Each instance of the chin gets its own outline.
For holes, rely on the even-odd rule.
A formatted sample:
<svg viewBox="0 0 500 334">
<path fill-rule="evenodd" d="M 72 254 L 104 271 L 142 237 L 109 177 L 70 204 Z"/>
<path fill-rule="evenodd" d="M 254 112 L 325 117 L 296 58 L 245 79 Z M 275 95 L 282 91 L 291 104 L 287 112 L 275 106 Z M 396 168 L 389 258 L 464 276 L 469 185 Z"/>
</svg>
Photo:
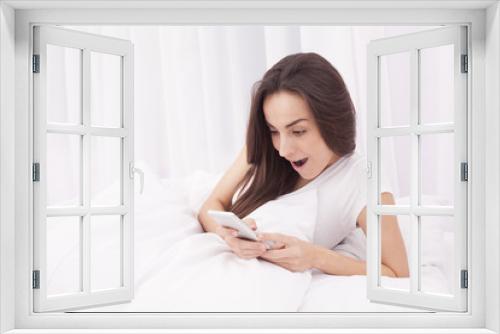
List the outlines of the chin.
<svg viewBox="0 0 500 334">
<path fill-rule="evenodd" d="M 313 180 L 315 178 L 320 174 L 318 173 L 303 173 L 299 175 L 304 179 L 310 181 L 308 180 Z"/>
</svg>

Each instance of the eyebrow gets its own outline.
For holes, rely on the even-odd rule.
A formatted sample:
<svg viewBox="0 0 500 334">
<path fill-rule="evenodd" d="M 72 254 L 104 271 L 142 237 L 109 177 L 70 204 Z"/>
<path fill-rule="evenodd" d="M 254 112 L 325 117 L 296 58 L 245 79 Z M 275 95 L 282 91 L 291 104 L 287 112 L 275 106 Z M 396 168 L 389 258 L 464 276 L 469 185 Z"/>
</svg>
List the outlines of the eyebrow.
<svg viewBox="0 0 500 334">
<path fill-rule="evenodd" d="M 287 125 L 286 124 L 286 128 L 288 128 L 302 121 L 307 121 L 307 119 L 298 119 L 294 121 Z M 273 128 L 275 127 L 266 121 L 266 123 L 269 127 L 273 127 Z"/>
</svg>

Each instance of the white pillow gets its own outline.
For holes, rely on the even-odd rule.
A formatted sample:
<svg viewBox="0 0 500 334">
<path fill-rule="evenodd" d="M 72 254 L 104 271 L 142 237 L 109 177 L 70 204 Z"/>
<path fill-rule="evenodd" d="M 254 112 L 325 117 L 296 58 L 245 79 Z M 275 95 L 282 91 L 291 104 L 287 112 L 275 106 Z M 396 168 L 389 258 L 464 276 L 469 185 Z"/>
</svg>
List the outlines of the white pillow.
<svg viewBox="0 0 500 334">
<path fill-rule="evenodd" d="M 297 237 L 303 240 L 311 241 L 316 219 L 317 197 L 317 189 L 301 189 L 279 197 L 262 205 L 247 216 L 256 220 L 257 226 L 259 232 L 273 232 L 285 234 Z M 187 188 L 188 206 L 196 216 L 200 208 L 220 179 L 224 174 L 212 174 L 200 170 L 188 177 L 186 184 Z M 292 221 L 294 224 L 287 224 L 287 221 Z"/>
<path fill-rule="evenodd" d="M 208 197 L 211 193 L 215 187 L 217 183 L 222 177 L 223 173 L 214 174 L 207 172 L 203 170 L 198 170 L 186 178 L 186 188 L 187 194 L 188 206 L 192 211 L 195 216 L 197 216 L 199 210 Z"/>
<path fill-rule="evenodd" d="M 295 312 L 299 307 L 311 283 L 311 271 L 293 272 L 262 259 L 243 260 L 233 253 L 222 239 L 214 233 L 198 233 L 177 242 L 166 252 L 158 254 L 154 271 L 148 272 L 148 277 L 138 291 L 139 298 L 133 301 L 134 310 L 150 310 L 152 306 L 145 302 L 152 298 L 162 312 Z M 290 194 L 268 202 L 256 209 L 249 216 L 255 218 L 260 231 L 281 233 L 304 239 L 312 239 L 316 218 L 317 192 L 313 189 Z M 159 289 L 162 293 L 158 294 Z"/>
<path fill-rule="evenodd" d="M 316 222 L 317 212 L 317 188 L 313 188 L 305 190 L 301 190 L 281 196 L 262 205 L 247 216 L 254 219 L 257 225 L 257 232 L 274 233 L 279 233 L 293 236 L 306 241 L 312 241 Z"/>
</svg>

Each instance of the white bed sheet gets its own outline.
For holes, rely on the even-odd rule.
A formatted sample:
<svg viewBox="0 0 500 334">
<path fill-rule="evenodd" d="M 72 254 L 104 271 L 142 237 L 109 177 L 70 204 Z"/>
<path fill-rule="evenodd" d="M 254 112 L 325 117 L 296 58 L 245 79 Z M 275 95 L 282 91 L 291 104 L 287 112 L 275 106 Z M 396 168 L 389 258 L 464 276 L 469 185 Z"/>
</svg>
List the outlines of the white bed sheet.
<svg viewBox="0 0 500 334">
<path fill-rule="evenodd" d="M 187 311 L 175 309 L 175 302 L 166 292 L 166 282 L 172 283 L 172 274 L 162 266 L 172 247 L 187 239 L 203 233 L 196 217 L 197 210 L 221 175 L 211 175 L 203 172 L 195 173 L 192 177 L 180 180 L 161 180 L 146 166 L 140 166 L 146 171 L 144 194 L 135 196 L 135 265 L 135 294 L 132 302 L 81 309 L 80 312 L 166 312 Z M 369 302 L 366 298 L 366 276 L 335 276 L 313 271 L 312 280 L 300 306 L 296 311 L 305 312 L 426 312 L 425 310 L 415 309 Z M 426 269 L 429 286 L 435 286 L 438 292 L 448 288 L 442 283 L 446 281 L 444 270 L 436 266 L 430 266 Z M 51 275 L 48 284 L 65 284 L 64 268 L 70 266 L 69 262 L 73 257 L 69 254 L 61 254 L 57 260 L 57 274 Z M 408 278 L 384 278 L 384 282 L 390 282 L 391 287 L 408 286 Z M 356 243 L 343 246 L 344 253 L 355 253 Z M 105 257 L 108 249 L 118 248 L 107 243 L 100 251 Z M 101 277 L 119 274 L 115 272 L 103 272 Z M 202 274 L 199 283 L 203 284 Z M 239 291 L 235 291 L 236 299 Z M 228 308 L 227 312 L 235 311 Z"/>
<path fill-rule="evenodd" d="M 425 310 L 379 303 L 371 302 L 366 298 L 367 280 L 365 275 L 342 276 L 328 275 L 320 273 L 313 275 L 309 291 L 307 293 L 299 310 L 301 312 L 430 312 Z M 423 268 L 424 276 L 427 280 L 426 285 L 438 291 L 444 291 L 442 271 L 438 268 L 433 266 Z M 400 278 L 382 277 L 382 285 L 400 289 L 408 291 L 409 283 L 409 278 Z"/>
</svg>

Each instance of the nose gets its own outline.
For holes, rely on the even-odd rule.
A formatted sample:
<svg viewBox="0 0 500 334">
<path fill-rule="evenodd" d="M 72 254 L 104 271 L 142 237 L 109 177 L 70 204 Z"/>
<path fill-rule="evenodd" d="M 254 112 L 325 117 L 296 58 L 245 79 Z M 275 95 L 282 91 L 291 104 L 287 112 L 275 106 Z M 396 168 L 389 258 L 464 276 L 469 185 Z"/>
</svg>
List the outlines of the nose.
<svg viewBox="0 0 500 334">
<path fill-rule="evenodd" d="M 289 140 L 285 139 L 284 136 L 281 139 L 280 137 L 279 148 L 279 152 L 280 156 L 288 160 L 292 157 L 293 150 L 293 143 Z"/>
</svg>

